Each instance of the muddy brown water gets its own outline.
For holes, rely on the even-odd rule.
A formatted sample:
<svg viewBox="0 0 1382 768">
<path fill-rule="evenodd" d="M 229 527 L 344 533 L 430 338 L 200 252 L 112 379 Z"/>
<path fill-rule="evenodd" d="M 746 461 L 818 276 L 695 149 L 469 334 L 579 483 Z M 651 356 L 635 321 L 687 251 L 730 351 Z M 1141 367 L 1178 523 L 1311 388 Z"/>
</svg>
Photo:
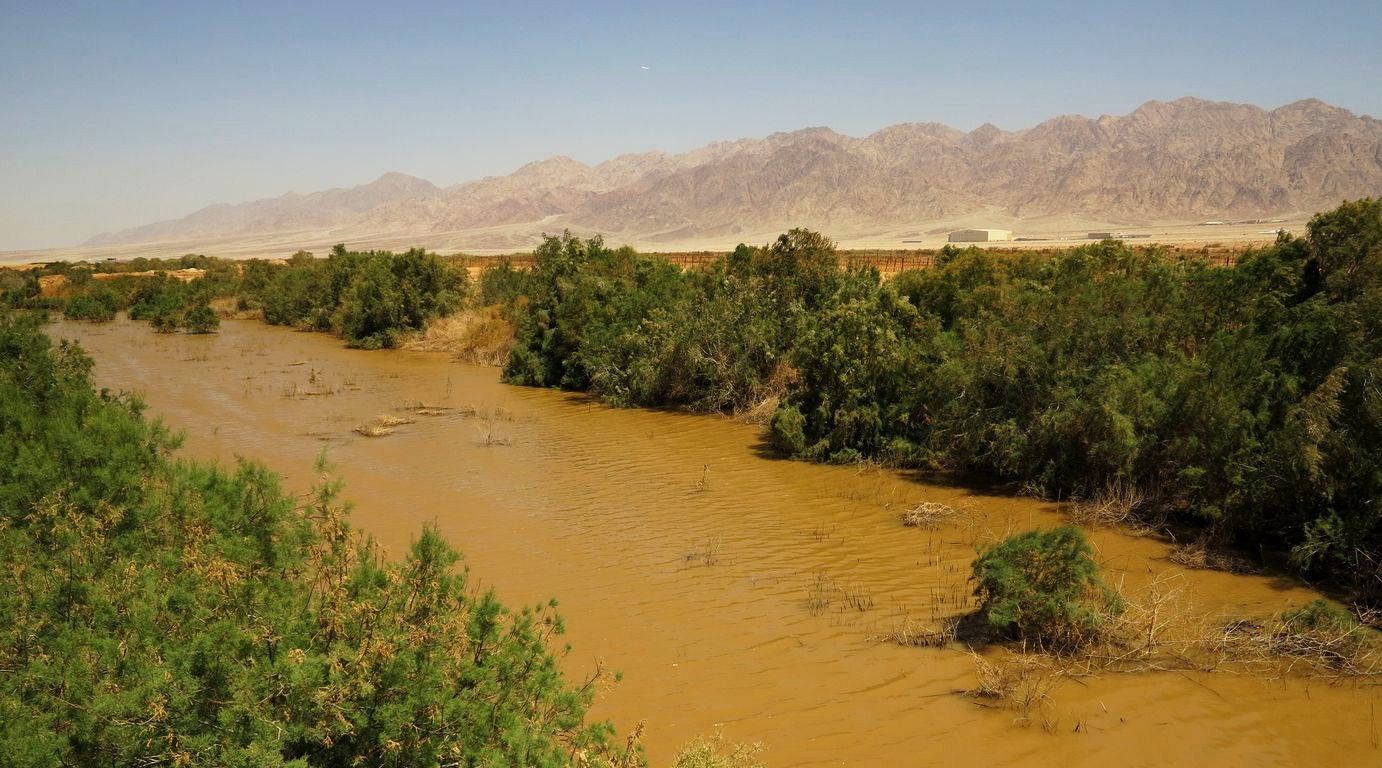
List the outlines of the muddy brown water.
<svg viewBox="0 0 1382 768">
<path fill-rule="evenodd" d="M 501 385 L 495 369 L 460 365 L 439 354 L 351 351 L 332 338 L 242 322 L 226 322 L 218 335 L 156 335 L 144 324 L 121 320 L 109 325 L 54 324 L 51 336 L 78 339 L 96 361 L 97 385 L 141 393 L 153 415 L 186 434 L 185 455 L 224 462 L 251 457 L 280 472 L 289 491 L 305 492 L 315 479 L 314 462 L 324 450 L 355 508 L 351 518 L 396 554 L 431 520 L 464 554 L 475 584 L 494 587 L 510 606 L 558 598 L 572 649 L 563 664 L 577 680 L 602 661 L 624 679 L 601 695 L 592 715 L 614 720 L 622 735 L 646 719 L 645 745 L 653 765 L 668 765 L 679 744 L 701 733 L 763 744 L 768 765 L 1238 765 L 1381 764 L 1378 685 L 1368 681 L 1221 672 L 1097 673 L 1051 677 L 1025 725 L 1019 711 L 959 693 L 977 687 L 976 660 L 965 650 L 903 647 L 875 637 L 908 626 L 927 626 L 970 609 L 966 577 L 976 543 L 1063 520 L 1054 505 L 980 490 L 928 485 L 898 473 L 787 462 L 766 453 L 758 428 L 723 418 L 603 407 L 570 394 Z M 1235 617 L 1267 616 L 1316 598 L 1315 593 L 1278 579 L 1183 570 L 1168 561 L 1165 542 L 1101 529 L 1093 533 L 1106 573 L 1133 597 L 1175 594 L 1162 608 L 1210 626 Z M 902 527 L 898 515 L 921 501 L 939 501 L 965 510 L 955 523 L 936 532 Z M 412 419 L 372 439 L 353 431 L 386 415 Z M 999 664 L 1004 652 L 989 648 L 984 657 Z"/>
</svg>

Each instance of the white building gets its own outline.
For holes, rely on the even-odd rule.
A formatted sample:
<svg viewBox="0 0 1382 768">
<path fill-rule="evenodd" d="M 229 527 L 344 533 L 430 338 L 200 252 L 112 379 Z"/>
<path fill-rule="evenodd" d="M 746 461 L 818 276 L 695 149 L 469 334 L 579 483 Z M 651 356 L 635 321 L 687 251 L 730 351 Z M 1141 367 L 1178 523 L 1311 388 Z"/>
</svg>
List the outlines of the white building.
<svg viewBox="0 0 1382 768">
<path fill-rule="evenodd" d="M 950 232 L 947 241 L 952 243 L 971 242 L 1011 241 L 1013 238 L 1011 230 L 991 229 L 963 229 Z"/>
</svg>

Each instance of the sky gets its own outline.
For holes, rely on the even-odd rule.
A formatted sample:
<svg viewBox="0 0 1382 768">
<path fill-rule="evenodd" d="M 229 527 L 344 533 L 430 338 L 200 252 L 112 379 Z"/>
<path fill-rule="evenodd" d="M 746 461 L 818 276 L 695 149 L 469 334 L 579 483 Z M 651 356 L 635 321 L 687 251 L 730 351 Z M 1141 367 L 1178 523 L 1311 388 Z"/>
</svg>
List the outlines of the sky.
<svg viewBox="0 0 1382 768">
<path fill-rule="evenodd" d="M 1190 96 L 1273 108 L 1304 98 L 1317 98 L 1360 115 L 1382 118 L 1382 4 L 1379 0 L 1067 2 L 750 2 L 547 2 L 451 0 L 447 2 L 124 1 L 0 0 L 0 251 L 74 246 L 97 234 L 184 216 L 203 207 L 367 183 L 392 170 L 444 186 L 514 171 L 529 162 L 562 154 L 592 165 L 630 152 L 684 152 L 709 144 L 822 125 L 858 138 L 903 122 L 937 122 L 968 131 L 988 122 L 1015 131 L 1060 115 L 1124 115 L 1145 102 Z"/>
</svg>

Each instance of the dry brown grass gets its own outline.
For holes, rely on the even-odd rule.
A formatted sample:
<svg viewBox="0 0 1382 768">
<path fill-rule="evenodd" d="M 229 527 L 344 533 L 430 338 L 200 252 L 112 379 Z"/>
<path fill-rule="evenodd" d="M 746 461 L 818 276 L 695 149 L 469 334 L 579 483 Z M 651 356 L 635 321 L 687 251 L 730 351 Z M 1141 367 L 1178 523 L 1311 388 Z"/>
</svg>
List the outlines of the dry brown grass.
<svg viewBox="0 0 1382 768">
<path fill-rule="evenodd" d="M 500 366 L 504 364 L 515 338 L 514 328 L 502 316 L 498 305 L 481 309 L 465 311 L 432 321 L 422 335 L 413 338 L 402 345 L 404 349 L 419 351 L 450 352 L 461 361 L 479 365 Z"/>
<path fill-rule="evenodd" d="M 1190 581 L 1185 574 L 1166 573 L 1151 582 L 1143 595 L 1125 599 L 1124 613 L 1109 620 L 1101 642 L 1063 660 L 1072 675 L 1077 667 L 1085 673 L 1101 672 L 1184 671 L 1221 671 L 1270 677 L 1292 675 L 1325 676 L 1382 676 L 1382 636 L 1362 624 L 1307 626 L 1284 615 L 1267 618 L 1227 618 L 1199 613 L 1189 598 Z"/>
<path fill-rule="evenodd" d="M 241 310 L 238 306 L 238 300 L 234 298 L 223 297 L 212 300 L 209 305 L 219 318 L 224 319 L 249 320 L 263 320 L 263 311 L 259 309 Z"/>
<path fill-rule="evenodd" d="M 765 398 L 752 407 L 738 413 L 737 418 L 744 423 L 762 426 L 768 425 L 780 402 L 780 396 L 772 395 Z"/>
<path fill-rule="evenodd" d="M 1111 482 L 1103 489 L 1088 499 L 1075 500 L 1069 507 L 1070 516 L 1073 521 L 1087 526 L 1115 526 L 1124 525 L 1137 520 L 1136 513 L 1147 502 L 1143 491 L 1128 481 L 1119 479 Z"/>
<path fill-rule="evenodd" d="M 1246 559 L 1210 545 L 1202 540 L 1175 545 L 1168 557 L 1172 562 L 1187 568 L 1203 570 L 1214 570 L 1238 574 L 1253 574 L 1259 572 L 1258 568 Z"/>
<path fill-rule="evenodd" d="M 936 530 L 956 516 L 961 511 L 954 507 L 938 502 L 927 502 L 920 503 L 900 516 L 905 526 Z"/>
<path fill-rule="evenodd" d="M 765 764 L 758 757 L 765 747 L 760 743 L 743 744 L 728 742 L 721 733 L 710 737 L 697 737 L 680 748 L 673 761 L 672 768 L 764 768 Z"/>
<path fill-rule="evenodd" d="M 1268 620 L 1238 619 L 1208 627 L 1198 648 L 1203 658 L 1213 662 L 1212 669 L 1227 669 L 1272 677 L 1292 675 L 1338 678 L 1382 677 L 1382 648 L 1375 632 L 1363 626 L 1300 627 L 1278 618 Z"/>
<path fill-rule="evenodd" d="M 800 379 L 800 373 L 787 362 L 779 362 L 774 368 L 768 379 L 756 393 L 751 405 L 746 406 L 736 405 L 736 416 L 741 422 L 763 426 L 768 425 L 788 388 Z"/>
<path fill-rule="evenodd" d="M 978 685 L 966 693 L 989 706 L 998 706 L 1014 711 L 1014 724 L 1024 727 L 1039 723 L 1047 732 L 1054 732 L 1059 725 L 1052 694 L 1067 674 L 1059 660 L 1045 654 L 1011 652 L 992 660 L 972 651 Z"/>
<path fill-rule="evenodd" d="M 412 418 L 388 415 L 380 415 L 369 423 L 355 427 L 354 431 L 366 437 L 384 437 L 393 433 L 395 427 L 414 422 Z"/>
<path fill-rule="evenodd" d="M 874 642 L 885 642 L 905 646 L 938 648 L 947 647 L 954 643 L 960 622 L 960 617 L 948 617 L 936 623 L 924 623 L 907 616 L 890 631 L 871 636 L 867 639 Z"/>
<path fill-rule="evenodd" d="M 423 401 L 414 401 L 410 402 L 404 402 L 397 406 L 396 410 L 418 416 L 432 417 L 456 414 L 463 416 L 475 415 L 477 411 L 473 405 L 455 407 L 430 403 Z"/>
</svg>

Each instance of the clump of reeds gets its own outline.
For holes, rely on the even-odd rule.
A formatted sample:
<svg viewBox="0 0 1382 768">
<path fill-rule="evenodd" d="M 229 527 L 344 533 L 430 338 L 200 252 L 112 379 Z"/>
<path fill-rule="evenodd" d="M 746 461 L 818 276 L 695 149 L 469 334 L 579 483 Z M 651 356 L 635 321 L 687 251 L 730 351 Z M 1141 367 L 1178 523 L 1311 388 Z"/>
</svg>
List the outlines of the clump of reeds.
<svg viewBox="0 0 1382 768">
<path fill-rule="evenodd" d="M 696 487 L 697 491 L 702 492 L 710 490 L 710 483 L 709 479 L 710 469 L 709 464 L 704 464 L 702 472 Z"/>
<path fill-rule="evenodd" d="M 807 604 L 808 610 L 813 616 L 820 615 L 833 605 L 837 606 L 840 613 L 852 610 L 863 613 L 873 609 L 874 601 L 872 594 L 862 585 L 841 584 L 825 571 L 817 571 L 814 576 L 814 581 L 808 588 Z"/>
<path fill-rule="evenodd" d="M 820 615 L 829 607 L 838 588 L 833 579 L 824 571 L 817 571 L 815 575 L 815 581 L 808 589 L 807 604 L 808 610 L 812 616 Z"/>
<path fill-rule="evenodd" d="M 486 416 L 478 427 L 480 435 L 480 445 L 485 447 L 504 446 L 510 446 L 514 444 L 514 439 L 510 436 L 496 431 L 493 417 Z"/>
<path fill-rule="evenodd" d="M 866 612 L 874 608 L 874 601 L 871 593 L 861 585 L 845 585 L 841 590 L 844 605 L 860 612 Z"/>
</svg>

